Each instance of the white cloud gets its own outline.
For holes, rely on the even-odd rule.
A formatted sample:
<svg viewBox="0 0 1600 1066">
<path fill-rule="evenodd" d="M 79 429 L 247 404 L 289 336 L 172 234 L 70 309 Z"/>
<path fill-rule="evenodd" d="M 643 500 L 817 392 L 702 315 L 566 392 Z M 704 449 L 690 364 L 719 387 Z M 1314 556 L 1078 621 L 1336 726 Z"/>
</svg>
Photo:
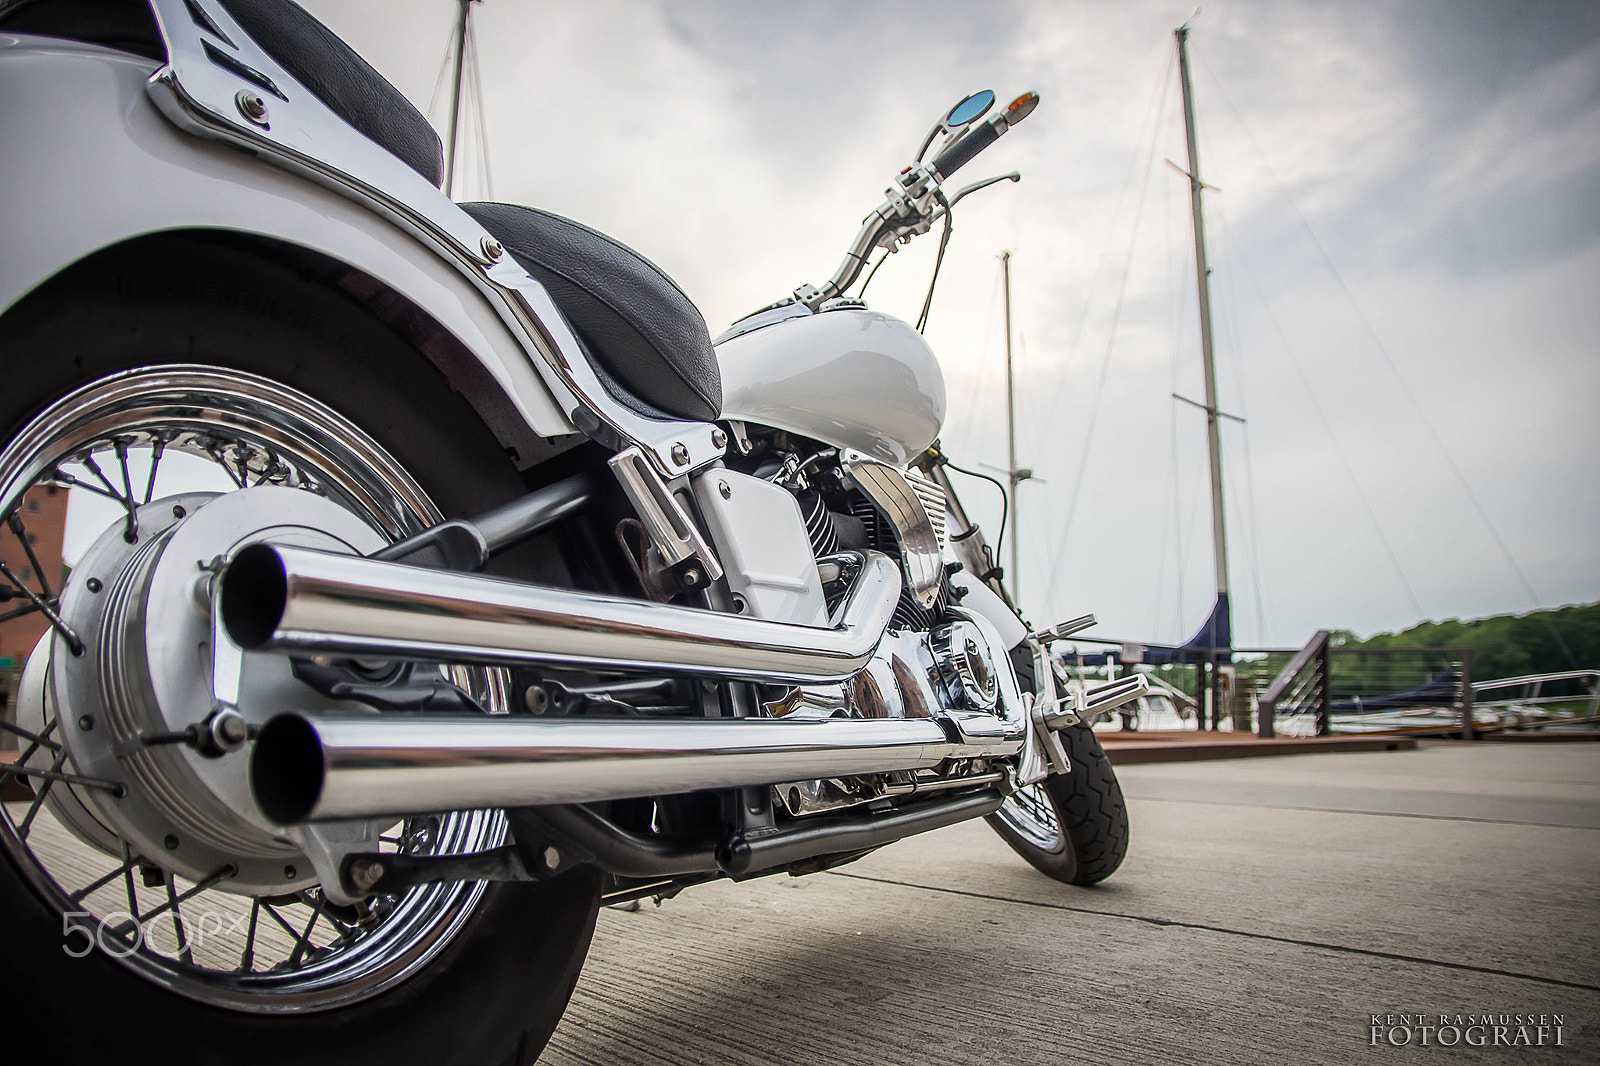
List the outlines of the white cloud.
<svg viewBox="0 0 1600 1066">
<path fill-rule="evenodd" d="M 1005 462 L 996 254 L 1013 249 L 1023 460 L 1048 482 L 1023 488 L 1025 604 L 1038 621 L 1093 608 L 1111 635 L 1172 640 L 1197 626 L 1209 601 L 1210 559 L 1199 412 L 1173 408 L 1168 392 L 1201 395 L 1185 188 L 1161 160 L 1185 161 L 1170 33 L 1192 3 L 834 4 L 819 8 L 603 0 L 585 5 L 491 0 L 477 9 L 497 194 L 568 214 L 637 246 L 681 281 L 716 330 L 737 315 L 829 273 L 858 222 L 940 109 L 975 87 L 1041 90 L 1040 111 L 968 169 L 973 178 L 1017 167 L 1026 178 L 963 203 L 928 332 L 945 365 L 953 403 L 945 440 L 968 464 Z M 1241 641 L 1299 642 L 1316 626 L 1379 630 L 1417 619 L 1254 288 L 1259 283 L 1426 612 L 1439 616 L 1528 609 L 1526 599 L 1282 192 L 1302 210 L 1541 595 L 1549 604 L 1600 597 L 1593 418 L 1600 317 L 1594 298 L 1600 213 L 1589 176 L 1600 166 L 1599 46 L 1575 16 L 1574 35 L 1493 73 L 1454 53 L 1471 20 L 1438 33 L 1409 5 L 1233 2 L 1208 2 L 1192 36 L 1204 176 L 1226 192 L 1208 194 L 1223 406 L 1247 409 L 1269 635 L 1258 626 L 1245 507 L 1234 506 L 1236 623 Z M 432 91 L 454 3 L 324 0 L 311 6 L 422 106 Z M 936 237 L 887 265 L 870 292 L 875 306 L 912 318 L 920 304 Z M 1069 543 L 1060 545 L 1107 344 L 1112 351 Z M 1231 500 L 1244 501 L 1242 433 L 1225 429 Z M 999 511 L 981 484 L 971 504 L 992 525 Z M 1148 186 L 1149 117 L 1164 91 Z M 1061 578 L 1047 603 L 1038 582 L 1060 561 Z M 1124 270 L 1128 273 L 1118 332 L 1109 329 Z"/>
</svg>

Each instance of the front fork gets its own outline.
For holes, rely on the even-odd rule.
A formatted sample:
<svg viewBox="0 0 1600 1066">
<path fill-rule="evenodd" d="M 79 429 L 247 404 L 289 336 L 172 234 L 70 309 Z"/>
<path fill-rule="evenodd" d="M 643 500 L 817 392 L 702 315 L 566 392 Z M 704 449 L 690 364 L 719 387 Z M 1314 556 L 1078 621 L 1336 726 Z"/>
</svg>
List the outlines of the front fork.
<svg viewBox="0 0 1600 1066">
<path fill-rule="evenodd" d="M 970 520 L 946 471 L 944 458 L 936 443 L 925 455 L 922 462 L 928 476 L 938 484 L 945 494 L 947 508 L 954 527 L 949 534 L 950 548 L 966 572 L 995 592 L 1012 612 L 1020 617 L 1020 612 L 1004 585 L 1002 568 L 997 564 L 980 528 Z"/>
<path fill-rule="evenodd" d="M 1004 574 L 978 526 L 969 518 L 947 473 L 944 458 L 937 441 L 916 464 L 943 490 L 953 528 L 949 536 L 950 549 L 965 572 L 995 595 L 1017 620 L 1025 634 L 1020 643 L 1032 657 L 1036 691 L 1023 694 L 1020 703 L 1027 711 L 1027 737 L 1019 766 L 1019 782 L 1028 785 L 1050 773 L 1063 774 L 1070 772 L 1070 762 L 1056 731 L 1092 718 L 1096 714 L 1135 700 L 1149 689 L 1143 674 L 1080 691 L 1068 691 L 1049 651 L 1049 644 L 1095 623 L 1092 614 L 1037 632 L 1031 632 L 1004 584 Z"/>
</svg>

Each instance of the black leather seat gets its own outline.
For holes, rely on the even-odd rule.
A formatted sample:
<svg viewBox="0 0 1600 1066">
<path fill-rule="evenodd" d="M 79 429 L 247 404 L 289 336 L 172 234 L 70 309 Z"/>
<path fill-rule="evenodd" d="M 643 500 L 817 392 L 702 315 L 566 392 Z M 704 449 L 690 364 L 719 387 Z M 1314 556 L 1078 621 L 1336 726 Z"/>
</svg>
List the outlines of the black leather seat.
<svg viewBox="0 0 1600 1066">
<path fill-rule="evenodd" d="M 509 250 L 518 263 L 544 284 L 618 398 L 645 413 L 709 421 L 721 415 L 721 379 L 707 326 L 695 306 L 665 274 L 633 250 L 593 230 L 557 215 L 511 204 L 473 203 L 461 205 Z M 443 154 L 438 134 L 405 97 L 327 28 L 291 0 L 219 0 L 228 11 L 263 49 L 339 116 L 438 186 L 443 178 Z M 162 42 L 146 0 L 0 0 L 0 29 L 78 39 L 120 48 L 162 60 Z"/>
<path fill-rule="evenodd" d="M 709 421 L 720 416 L 722 401 L 720 371 L 705 321 L 688 297 L 660 269 L 633 250 L 596 231 L 558 215 L 518 205 L 487 202 L 460 205 L 503 244 L 520 265 L 544 285 L 591 356 L 616 386 L 663 414 Z"/>
</svg>

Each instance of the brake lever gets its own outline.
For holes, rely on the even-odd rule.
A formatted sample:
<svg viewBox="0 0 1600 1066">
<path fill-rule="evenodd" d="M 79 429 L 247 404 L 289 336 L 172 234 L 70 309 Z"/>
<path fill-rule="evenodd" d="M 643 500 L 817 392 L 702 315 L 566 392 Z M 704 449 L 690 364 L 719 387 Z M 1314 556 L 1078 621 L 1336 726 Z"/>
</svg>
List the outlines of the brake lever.
<svg viewBox="0 0 1600 1066">
<path fill-rule="evenodd" d="M 1008 180 L 1016 183 L 1021 180 L 1021 172 L 1014 171 L 988 178 L 964 187 L 948 198 L 948 205 L 945 210 L 950 209 L 963 198 L 970 194 L 981 190 L 999 182 Z"/>
</svg>

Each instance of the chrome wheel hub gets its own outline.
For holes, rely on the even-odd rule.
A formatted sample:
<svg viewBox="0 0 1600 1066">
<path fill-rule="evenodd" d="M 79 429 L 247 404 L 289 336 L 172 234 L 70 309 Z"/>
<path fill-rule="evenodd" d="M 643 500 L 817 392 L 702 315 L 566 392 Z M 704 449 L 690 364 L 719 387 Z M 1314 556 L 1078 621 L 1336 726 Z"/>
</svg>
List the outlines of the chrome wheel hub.
<svg viewBox="0 0 1600 1066">
<path fill-rule="evenodd" d="M 70 708 L 59 733 L 79 773 L 123 786 L 120 795 L 103 788 L 64 788 L 62 801 L 87 807 L 133 849 L 190 880 L 217 878 L 217 886 L 248 894 L 277 893 L 310 887 L 319 879 L 299 844 L 260 815 L 248 787 L 248 752 L 241 743 L 230 751 L 176 739 L 190 729 L 205 729 L 213 713 L 233 711 L 253 730 L 284 705 L 303 706 L 320 698 L 292 677 L 287 658 L 242 654 L 225 639 L 214 642 L 210 582 L 217 560 L 229 558 L 244 545 L 266 539 L 334 552 L 361 553 L 382 547 L 383 539 L 339 505 L 311 493 L 278 486 L 260 486 L 222 495 L 190 494 L 170 497 L 136 508 L 136 539 L 130 543 L 121 527 L 107 530 L 79 563 L 61 600 L 61 617 L 83 642 L 85 654 L 74 656 L 64 641 L 56 642 L 37 730 L 56 708 Z M 219 673 L 237 678 L 231 698 L 218 701 L 213 678 Z M 103 833 L 88 840 L 105 849 Z"/>
</svg>

